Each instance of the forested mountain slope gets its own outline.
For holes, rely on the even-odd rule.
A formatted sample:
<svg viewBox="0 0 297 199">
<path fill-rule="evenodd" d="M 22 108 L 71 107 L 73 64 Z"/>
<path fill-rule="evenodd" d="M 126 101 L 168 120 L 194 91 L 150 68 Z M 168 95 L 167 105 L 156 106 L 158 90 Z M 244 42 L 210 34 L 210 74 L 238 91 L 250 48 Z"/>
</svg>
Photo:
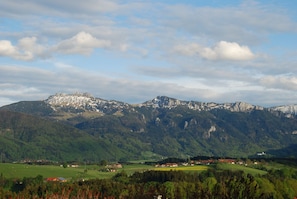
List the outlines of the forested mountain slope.
<svg viewBox="0 0 297 199">
<path fill-rule="evenodd" d="M 241 102 L 220 104 L 214 103 L 205 103 L 179 100 L 162 96 L 140 104 L 130 104 L 113 100 L 111 101 L 93 97 L 88 94 L 57 94 L 43 101 L 21 102 L 2 107 L 0 112 L 1 126 L 1 149 L 7 159 L 24 158 L 79 159 L 99 160 L 103 159 L 116 160 L 123 160 L 157 158 L 164 156 L 186 157 L 199 155 L 245 157 L 254 155 L 258 152 L 266 151 L 268 155 L 297 156 L 295 150 L 288 150 L 297 145 L 297 124 L 294 112 L 283 112 L 279 109 L 264 108 Z"/>
</svg>

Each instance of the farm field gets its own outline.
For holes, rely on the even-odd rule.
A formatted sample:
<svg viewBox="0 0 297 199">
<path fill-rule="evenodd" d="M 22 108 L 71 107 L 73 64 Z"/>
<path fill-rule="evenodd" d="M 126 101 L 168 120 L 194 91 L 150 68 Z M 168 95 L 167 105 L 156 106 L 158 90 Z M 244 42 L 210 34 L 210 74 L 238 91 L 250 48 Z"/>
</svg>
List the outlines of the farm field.
<svg viewBox="0 0 297 199">
<path fill-rule="evenodd" d="M 140 172 L 154 169 L 154 166 L 147 165 L 143 164 L 129 164 L 127 165 L 123 165 L 123 168 L 118 170 L 121 171 L 125 171 L 128 175 L 132 174 L 136 172 Z"/>
<path fill-rule="evenodd" d="M 98 170 L 96 173 L 94 170 L 90 170 L 89 169 L 87 173 L 84 172 L 84 167 L 74 168 L 64 168 L 59 166 L 51 165 L 33 165 L 23 164 L 5 163 L 1 163 L 0 166 L 0 171 L 3 176 L 7 178 L 17 178 L 32 177 L 36 177 L 37 175 L 41 175 L 45 178 L 50 177 L 63 177 L 67 179 L 88 178 L 94 178 L 99 177 L 98 172 L 99 174 Z"/>
<path fill-rule="evenodd" d="M 0 163 L 0 172 L 4 178 L 17 178 L 32 177 L 36 177 L 37 175 L 41 175 L 45 178 L 50 177 L 62 177 L 70 180 L 81 179 L 95 179 L 93 178 L 103 179 L 110 178 L 116 174 L 113 172 L 100 172 L 99 169 L 102 168 L 97 165 L 86 165 L 88 166 L 81 165 L 80 167 L 74 168 L 71 167 L 65 168 L 55 165 L 32 165 L 24 164 L 4 163 Z M 124 170 L 127 174 L 131 174 L 137 171 L 143 171 L 148 170 L 154 168 L 154 167 L 146 165 L 140 164 L 133 164 L 131 165 L 124 165 L 122 169 L 118 169 L 118 172 Z M 87 169 L 87 172 L 84 171 Z"/>
<path fill-rule="evenodd" d="M 249 167 L 243 166 L 245 165 L 231 164 L 218 164 L 218 169 L 227 170 L 235 171 L 236 170 L 241 170 L 252 175 L 263 175 L 267 173 L 266 171 L 261 170 Z"/>
<path fill-rule="evenodd" d="M 113 177 L 115 174 L 115 172 L 105 172 L 99 171 L 101 168 L 105 168 L 97 165 L 82 165 L 76 168 L 69 167 L 65 168 L 55 165 L 32 165 L 24 164 L 4 163 L 0 163 L 0 172 L 3 177 L 8 178 L 13 178 L 36 177 L 37 175 L 41 175 L 45 178 L 52 177 L 62 177 L 68 180 L 85 179 L 96 179 L 94 178 L 103 179 L 107 179 Z M 125 171 L 129 176 L 135 172 L 140 172 L 149 170 L 166 171 L 174 170 L 178 171 L 195 172 L 201 172 L 207 170 L 210 166 L 202 165 L 189 166 L 169 167 L 156 167 L 148 165 L 140 164 L 130 164 L 126 165 L 123 165 L 123 168 L 117 170 L 117 172 Z M 221 170 L 242 170 L 247 173 L 254 175 L 260 174 L 261 175 L 266 174 L 266 171 L 261 170 L 243 166 L 241 165 L 224 164 L 220 164 L 216 167 Z"/>
<path fill-rule="evenodd" d="M 163 171 L 168 171 L 172 170 L 177 171 L 195 172 L 199 172 L 207 170 L 210 167 L 203 165 L 196 165 L 194 166 L 187 166 L 171 167 L 159 167 L 154 169 L 154 170 Z"/>
</svg>

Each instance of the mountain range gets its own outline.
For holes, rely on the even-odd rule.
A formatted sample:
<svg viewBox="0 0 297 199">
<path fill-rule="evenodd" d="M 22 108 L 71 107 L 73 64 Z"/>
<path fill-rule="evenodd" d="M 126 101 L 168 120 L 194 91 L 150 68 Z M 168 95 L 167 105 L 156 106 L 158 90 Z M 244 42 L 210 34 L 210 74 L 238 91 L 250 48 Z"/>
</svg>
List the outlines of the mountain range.
<svg viewBox="0 0 297 199">
<path fill-rule="evenodd" d="M 297 143 L 297 105 L 290 105 L 267 108 L 242 102 L 224 103 L 185 101 L 164 96 L 160 96 L 139 104 L 131 104 L 114 100 L 107 100 L 95 97 L 86 93 L 76 93 L 72 94 L 55 94 L 42 101 L 24 101 L 0 107 L 0 148 L 2 161 L 12 161 L 24 159 L 46 159 L 62 161 L 95 161 L 104 160 L 115 161 L 159 159 L 163 157 L 179 157 L 183 158 L 200 155 L 215 156 L 249 157 L 263 151 L 269 156 L 297 157 L 296 147 Z"/>
</svg>

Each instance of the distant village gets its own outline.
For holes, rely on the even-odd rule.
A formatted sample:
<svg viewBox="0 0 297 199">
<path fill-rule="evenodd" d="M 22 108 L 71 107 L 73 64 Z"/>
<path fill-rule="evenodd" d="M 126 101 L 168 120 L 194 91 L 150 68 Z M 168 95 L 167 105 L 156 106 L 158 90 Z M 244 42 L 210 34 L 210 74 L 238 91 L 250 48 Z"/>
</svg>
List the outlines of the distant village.
<svg viewBox="0 0 297 199">
<path fill-rule="evenodd" d="M 258 152 L 255 157 L 259 157 L 253 160 L 247 159 L 224 158 L 204 157 L 200 159 L 199 158 L 194 160 L 189 159 L 188 161 L 181 161 L 180 159 L 176 159 L 176 161 L 171 161 L 173 160 L 168 159 L 169 162 L 164 161 L 156 163 L 153 166 L 156 168 L 174 168 L 186 166 L 204 165 L 208 165 L 220 163 L 229 164 L 234 164 L 246 166 L 254 165 L 258 165 L 260 161 L 256 161 L 254 160 L 259 160 L 265 156 L 266 156 L 266 152 Z M 81 164 L 75 162 L 66 164 L 67 163 L 61 164 L 60 163 L 47 160 L 36 160 L 26 159 L 19 162 L 18 163 L 28 164 L 49 165 L 59 165 L 60 167 L 69 168 L 78 168 L 84 166 Z M 101 172 L 116 172 L 120 169 L 124 168 L 122 164 L 120 163 L 111 163 L 113 164 L 108 164 L 104 165 L 97 171 Z M 66 179 L 62 177 L 49 177 L 44 180 L 47 182 L 67 182 L 67 179 Z M 84 164 L 85 167 L 87 165 L 85 164 Z"/>
<path fill-rule="evenodd" d="M 176 163 L 170 163 L 156 164 L 155 167 L 172 167 L 187 166 L 204 165 L 208 165 L 218 163 L 223 163 L 234 164 L 243 165 L 247 166 L 249 164 L 242 160 L 228 158 L 226 159 L 221 158 L 219 159 L 215 159 L 209 158 L 211 159 L 201 160 L 192 160 L 188 162 Z M 248 163 L 250 164 L 258 165 L 257 164 L 259 163 L 256 161 L 252 161 Z"/>
</svg>

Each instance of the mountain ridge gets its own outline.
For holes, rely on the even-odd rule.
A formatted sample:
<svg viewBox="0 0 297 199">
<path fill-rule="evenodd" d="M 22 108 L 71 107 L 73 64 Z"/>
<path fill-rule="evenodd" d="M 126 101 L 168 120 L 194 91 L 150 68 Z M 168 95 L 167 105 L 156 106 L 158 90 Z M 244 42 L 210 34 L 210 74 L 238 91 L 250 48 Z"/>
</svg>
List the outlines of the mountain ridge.
<svg viewBox="0 0 297 199">
<path fill-rule="evenodd" d="M 158 96 L 150 100 L 146 101 L 142 103 L 131 104 L 114 100 L 107 100 L 100 98 L 95 98 L 90 94 L 86 93 L 82 93 L 66 94 L 61 93 L 59 94 L 51 95 L 48 99 L 44 100 L 47 103 L 55 110 L 55 107 L 71 107 L 77 109 L 84 109 L 87 111 L 106 112 L 106 109 L 111 108 L 120 110 L 121 109 L 136 107 L 148 106 L 154 108 L 175 108 L 178 106 L 184 106 L 190 109 L 200 111 L 208 111 L 214 109 L 224 109 L 236 112 L 242 112 L 254 110 L 267 110 L 273 112 L 279 112 L 284 113 L 287 117 L 291 117 L 297 114 L 297 105 L 286 105 L 270 107 L 266 108 L 261 106 L 249 104 L 249 103 L 239 101 L 239 102 L 218 103 L 212 102 L 201 102 L 190 100 L 192 101 L 181 100 L 165 96 Z"/>
<path fill-rule="evenodd" d="M 279 106 L 265 107 L 260 106 L 241 101 L 233 102 L 220 103 L 212 102 L 205 102 L 180 100 L 178 99 L 166 96 L 158 96 L 150 100 L 146 101 L 142 103 L 137 103 L 131 104 L 115 100 L 108 100 L 100 98 L 95 97 L 88 93 L 76 93 L 70 94 L 63 93 L 59 93 L 50 96 L 44 100 L 39 100 L 48 104 L 55 112 L 59 109 L 63 109 L 70 108 L 77 110 L 86 111 L 91 111 L 104 113 L 108 109 L 124 109 L 136 107 L 143 107 L 143 106 L 155 108 L 175 108 L 179 106 L 184 106 L 190 109 L 200 111 L 208 111 L 214 109 L 224 109 L 236 112 L 242 112 L 254 110 L 267 110 L 273 112 L 280 112 L 284 114 L 289 117 L 297 115 L 297 104 L 283 105 Z M 13 104 L 9 104 L 1 107 L 0 108 L 4 108 Z"/>
<path fill-rule="evenodd" d="M 276 109 L 252 105 L 244 102 L 224 103 L 185 101 L 165 96 L 159 96 L 139 104 L 130 104 L 114 100 L 105 100 L 86 93 L 77 93 L 73 94 L 55 94 L 45 100 L 20 102 L 5 106 L 0 108 L 0 116 L 4 122 L 5 116 L 4 111 L 10 111 L 17 115 L 20 113 L 32 115 L 48 122 L 45 127 L 33 121 L 22 117 L 16 121 L 12 121 L 0 128 L 0 132 L 6 132 L 0 136 L 0 141 L 20 149 L 20 143 L 24 143 L 34 149 L 38 146 L 40 151 L 46 151 L 45 146 L 53 145 L 58 147 L 49 150 L 62 151 L 58 154 L 64 154 L 75 159 L 83 157 L 78 151 L 82 150 L 89 158 L 93 156 L 106 157 L 110 154 L 117 154 L 113 160 L 145 159 L 159 157 L 181 157 L 202 155 L 213 156 L 247 157 L 261 151 L 274 151 L 273 155 L 282 154 L 297 157 L 295 150 L 284 150 L 290 146 L 297 146 L 297 119 L 294 114 L 294 108 L 283 107 Z M 68 140 L 63 139 L 68 151 L 63 150 L 63 143 L 58 145 L 51 140 L 49 136 L 62 137 L 64 134 L 70 136 Z M 15 129 L 16 135 L 24 135 L 11 139 L 6 138 L 7 129 Z M 71 129 L 78 130 L 83 137 L 81 141 L 71 137 Z M 38 131 L 45 133 L 38 135 L 42 143 L 36 144 L 35 136 Z M 53 123 L 62 124 L 56 131 Z M 71 151 L 71 146 L 79 148 Z M 56 152 L 47 154 L 53 156 Z M 61 126 L 68 126 L 72 128 L 65 128 Z M 9 152 L 5 152 L 9 158 Z M 22 139 L 28 137 L 27 141 Z"/>
</svg>

